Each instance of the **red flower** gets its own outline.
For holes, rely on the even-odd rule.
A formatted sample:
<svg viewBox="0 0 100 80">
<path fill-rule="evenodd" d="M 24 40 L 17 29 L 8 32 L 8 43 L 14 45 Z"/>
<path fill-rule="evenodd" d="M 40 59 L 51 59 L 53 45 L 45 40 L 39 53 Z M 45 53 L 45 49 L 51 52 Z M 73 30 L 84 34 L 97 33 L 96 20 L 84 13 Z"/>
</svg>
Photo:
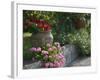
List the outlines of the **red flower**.
<svg viewBox="0 0 100 80">
<path fill-rule="evenodd" d="M 52 28 L 51 27 L 46 21 L 42 20 L 32 20 L 33 23 L 37 24 L 37 28 L 40 28 L 44 31 L 48 31 Z"/>
<path fill-rule="evenodd" d="M 49 24 L 45 24 L 44 26 L 44 30 L 47 31 L 48 31 L 52 28 L 51 27 Z"/>
</svg>

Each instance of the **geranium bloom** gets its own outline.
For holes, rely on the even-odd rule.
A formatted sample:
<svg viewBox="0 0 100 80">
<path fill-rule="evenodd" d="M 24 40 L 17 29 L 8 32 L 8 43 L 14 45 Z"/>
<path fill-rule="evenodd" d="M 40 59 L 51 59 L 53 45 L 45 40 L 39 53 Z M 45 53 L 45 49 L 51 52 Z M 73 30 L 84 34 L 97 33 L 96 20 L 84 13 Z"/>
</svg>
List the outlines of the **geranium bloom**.
<svg viewBox="0 0 100 80">
<path fill-rule="evenodd" d="M 60 67 L 60 63 L 58 62 L 56 63 L 57 67 Z"/>
<path fill-rule="evenodd" d="M 49 64 L 50 67 L 53 67 L 53 63 L 51 61 Z"/>
<path fill-rule="evenodd" d="M 54 62 L 53 65 L 54 69 L 56 66 L 56 64 Z"/>
<path fill-rule="evenodd" d="M 56 61 L 54 62 L 55 66 L 55 67 L 59 67 L 60 65 L 58 61 Z"/>
<path fill-rule="evenodd" d="M 60 58 L 64 58 L 64 55 L 60 53 L 58 56 Z"/>
<path fill-rule="evenodd" d="M 49 62 L 47 63 L 45 63 L 45 67 L 48 68 L 49 66 Z"/>
<path fill-rule="evenodd" d="M 48 55 L 45 55 L 44 58 L 47 59 L 48 57 Z"/>
<path fill-rule="evenodd" d="M 53 51 L 53 49 L 51 48 L 49 48 L 48 51 Z"/>
<path fill-rule="evenodd" d="M 60 66 L 63 67 L 64 63 L 64 62 L 59 61 Z"/>
<path fill-rule="evenodd" d="M 33 47 L 29 49 L 31 50 L 29 51 L 33 51 L 32 52 L 37 50 L 35 49 L 37 48 Z"/>
<path fill-rule="evenodd" d="M 38 52 L 42 51 L 41 50 L 41 48 L 39 47 L 35 50 Z"/>
<path fill-rule="evenodd" d="M 49 44 L 49 43 L 44 46 L 42 47 L 44 48 L 39 47 L 37 48 L 33 47 L 32 46 L 31 51 L 35 51 L 34 57 L 32 58 L 33 62 L 35 60 L 40 60 L 41 61 L 41 65 L 42 67 L 51 68 L 56 67 L 54 68 L 59 67 L 65 66 L 64 65 L 65 60 L 64 55 L 62 51 L 59 43 L 57 42 L 53 43 L 55 44 Z M 38 57 L 39 55 L 40 57 Z M 41 59 L 39 58 L 41 57 Z M 39 53 L 39 54 L 38 55 L 38 53 Z"/>
</svg>

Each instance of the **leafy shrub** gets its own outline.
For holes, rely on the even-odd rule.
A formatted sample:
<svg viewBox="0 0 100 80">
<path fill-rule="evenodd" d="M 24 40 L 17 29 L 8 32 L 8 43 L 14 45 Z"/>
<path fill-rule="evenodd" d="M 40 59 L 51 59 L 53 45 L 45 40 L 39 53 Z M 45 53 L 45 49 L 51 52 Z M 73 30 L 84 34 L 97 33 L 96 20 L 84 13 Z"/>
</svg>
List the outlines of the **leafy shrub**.
<svg viewBox="0 0 100 80">
<path fill-rule="evenodd" d="M 90 35 L 87 29 L 85 28 L 81 29 L 77 31 L 77 29 L 75 32 L 71 33 L 68 34 L 66 40 L 68 43 L 77 45 L 79 48 L 81 52 L 81 54 L 86 55 L 90 55 L 90 49 L 91 51 L 90 47 L 91 47 L 90 41 L 91 43 L 90 39 Z"/>
</svg>

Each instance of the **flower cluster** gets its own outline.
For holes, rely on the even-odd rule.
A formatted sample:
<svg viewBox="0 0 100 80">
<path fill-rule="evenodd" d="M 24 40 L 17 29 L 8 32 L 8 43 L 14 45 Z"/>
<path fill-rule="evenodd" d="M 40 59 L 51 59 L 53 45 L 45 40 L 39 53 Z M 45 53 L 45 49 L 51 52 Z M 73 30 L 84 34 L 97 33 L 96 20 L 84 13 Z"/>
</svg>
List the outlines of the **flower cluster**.
<svg viewBox="0 0 100 80">
<path fill-rule="evenodd" d="M 49 25 L 46 21 L 42 20 L 35 20 L 31 21 L 33 22 L 38 25 L 36 26 L 42 30 L 40 31 L 49 31 L 51 28 L 50 23 Z"/>
<path fill-rule="evenodd" d="M 44 46 L 46 47 L 41 47 L 43 48 L 39 47 L 37 48 L 33 47 L 29 50 L 32 52 L 33 56 L 32 60 L 34 61 L 37 60 L 41 61 L 41 66 L 46 67 L 44 68 L 49 68 L 62 67 L 64 64 L 64 59 L 65 59 L 63 54 L 62 49 L 59 43 L 57 42 L 55 42 L 55 43 L 51 45 L 50 43 L 49 45 L 49 43 Z"/>
<path fill-rule="evenodd" d="M 41 31 L 39 32 L 50 31 L 51 29 L 51 25 L 46 22 L 47 21 L 41 20 L 26 20 L 27 26 L 31 27 L 30 28 L 30 30 L 34 30 L 31 32 L 35 32 L 35 31 L 37 32 Z"/>
</svg>

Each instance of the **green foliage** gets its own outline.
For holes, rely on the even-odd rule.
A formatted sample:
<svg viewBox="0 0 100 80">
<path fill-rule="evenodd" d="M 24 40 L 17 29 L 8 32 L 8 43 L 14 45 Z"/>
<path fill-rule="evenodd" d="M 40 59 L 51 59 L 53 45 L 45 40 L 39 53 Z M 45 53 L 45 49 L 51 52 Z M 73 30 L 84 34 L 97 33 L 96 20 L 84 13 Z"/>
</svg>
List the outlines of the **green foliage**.
<svg viewBox="0 0 100 80">
<path fill-rule="evenodd" d="M 33 25 L 28 29 L 28 32 L 32 32 L 31 33 L 33 32 L 35 33 L 39 32 L 39 29 L 37 29 L 35 24 L 31 24 Z"/>
<path fill-rule="evenodd" d="M 23 34 L 24 38 L 23 39 L 23 58 L 24 60 L 28 60 L 32 59 L 32 54 L 28 54 L 31 52 L 29 52 L 29 48 L 32 47 L 30 37 L 31 35 L 28 33 Z"/>
<path fill-rule="evenodd" d="M 90 39 L 90 35 L 87 29 L 86 28 L 82 28 L 84 29 L 80 29 L 79 31 L 76 30 L 75 32 L 71 33 L 68 34 L 66 39 L 69 44 L 74 44 L 78 46 L 81 51 L 81 54 L 86 55 L 90 55 L 91 48 L 91 44 L 90 41 L 91 43 Z"/>
</svg>

